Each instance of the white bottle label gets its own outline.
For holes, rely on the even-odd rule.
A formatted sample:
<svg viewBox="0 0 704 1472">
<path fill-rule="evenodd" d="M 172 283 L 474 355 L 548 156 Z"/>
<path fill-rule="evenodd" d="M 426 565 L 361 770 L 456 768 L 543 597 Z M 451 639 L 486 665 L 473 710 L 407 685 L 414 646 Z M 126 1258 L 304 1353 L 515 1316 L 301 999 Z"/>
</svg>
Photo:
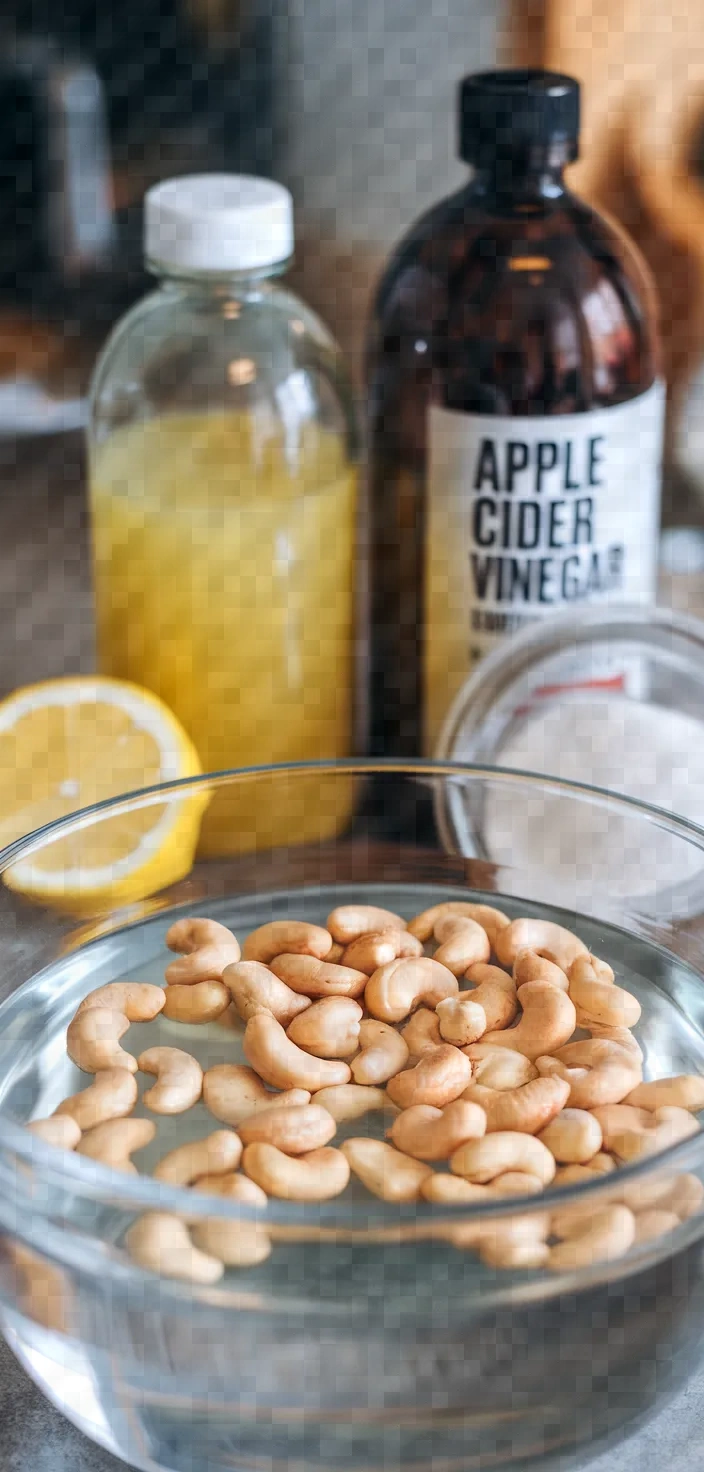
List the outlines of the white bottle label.
<svg viewBox="0 0 704 1472">
<path fill-rule="evenodd" d="M 657 381 L 647 392 L 624 405 L 580 414 L 537 417 L 509 417 L 465 414 L 433 406 L 429 412 L 429 457 L 426 531 L 424 693 L 426 754 L 432 754 L 449 706 L 474 664 L 502 639 L 530 620 L 590 601 L 649 602 L 655 597 L 664 388 Z"/>
</svg>

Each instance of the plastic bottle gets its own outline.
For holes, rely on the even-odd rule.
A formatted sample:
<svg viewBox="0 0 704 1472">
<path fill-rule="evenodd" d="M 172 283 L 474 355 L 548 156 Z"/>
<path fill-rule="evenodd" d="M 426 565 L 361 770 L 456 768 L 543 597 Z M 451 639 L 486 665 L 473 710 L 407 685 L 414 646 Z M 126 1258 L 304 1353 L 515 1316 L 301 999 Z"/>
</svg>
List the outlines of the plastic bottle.
<svg viewBox="0 0 704 1472">
<path fill-rule="evenodd" d="M 355 544 L 357 487 L 355 427 L 350 389 L 337 347 L 317 317 L 278 282 L 293 252 L 291 195 L 279 185 L 258 178 L 212 175 L 175 179 L 150 190 L 145 202 L 146 263 L 159 279 L 156 289 L 125 317 L 109 339 L 94 373 L 89 441 L 90 482 L 100 670 L 144 685 L 166 701 L 191 735 L 206 769 L 349 755 L 355 744 Z M 216 797 L 203 823 L 203 846 L 210 853 L 321 836 L 337 819 L 305 804 L 305 783 L 272 813 L 247 812 L 241 795 L 236 816 Z"/>
</svg>

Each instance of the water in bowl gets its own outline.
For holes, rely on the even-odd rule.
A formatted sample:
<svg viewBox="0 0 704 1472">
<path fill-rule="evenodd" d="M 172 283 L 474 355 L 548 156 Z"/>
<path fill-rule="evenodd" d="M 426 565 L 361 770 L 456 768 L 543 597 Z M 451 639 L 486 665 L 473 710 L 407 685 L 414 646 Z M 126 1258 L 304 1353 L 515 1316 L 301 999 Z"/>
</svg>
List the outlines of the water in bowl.
<svg viewBox="0 0 704 1472">
<path fill-rule="evenodd" d="M 223 1285 L 241 1290 L 240 1337 L 217 1319 L 217 1289 L 211 1307 L 192 1313 L 187 1292 L 163 1315 L 150 1288 L 104 1284 L 96 1290 L 94 1267 L 82 1303 L 82 1333 L 68 1340 L 5 1305 L 2 1326 L 19 1357 L 53 1400 L 90 1436 L 140 1467 L 215 1472 L 266 1465 L 361 1468 L 385 1458 L 424 1468 L 441 1453 L 443 1467 L 522 1465 L 533 1445 L 547 1452 L 546 1417 L 556 1449 L 612 1431 L 625 1417 L 613 1390 L 613 1360 L 623 1381 L 625 1359 L 635 1370 L 628 1415 L 653 1401 L 675 1367 L 693 1354 L 690 1321 L 670 1280 L 659 1284 L 648 1329 L 620 1321 L 620 1339 L 610 1331 L 611 1289 L 598 1289 L 581 1311 L 575 1298 L 565 1335 L 562 1301 L 541 1274 L 498 1275 L 469 1256 L 428 1242 L 406 1248 L 279 1246 L 260 1267 L 227 1274 Z M 231 927 L 240 938 L 265 921 L 286 916 L 322 923 L 333 906 L 352 899 L 381 905 L 409 917 L 441 899 L 489 899 L 513 915 L 530 913 L 565 924 L 614 967 L 618 982 L 639 997 L 644 1013 L 636 1034 L 645 1054 L 645 1076 L 704 1071 L 704 986 L 696 973 L 661 949 L 611 925 L 506 898 L 413 885 L 335 886 L 211 903 L 205 913 Z M 163 938 L 174 916 L 163 914 L 74 951 L 29 981 L 0 1008 L 0 1111 L 20 1120 L 49 1115 L 63 1099 L 89 1083 L 65 1055 L 65 1029 L 84 995 L 107 982 L 131 979 L 160 983 L 170 958 Z M 187 1049 L 206 1067 L 244 1061 L 241 1027 L 186 1027 L 161 1018 L 133 1027 L 122 1043 L 136 1054 L 159 1043 Z M 118 1245 L 131 1218 L 120 1205 L 65 1191 L 51 1211 L 91 1243 Z M 135 1112 L 157 1120 L 157 1139 L 135 1159 L 147 1174 L 168 1149 L 222 1127 L 201 1103 L 184 1116 L 152 1117 L 140 1102 Z M 589 1393 L 575 1399 L 574 1386 L 600 1314 L 604 1320 Z M 383 1135 L 389 1119 L 373 1114 L 346 1127 L 344 1133 Z M 348 1197 L 361 1213 L 380 1205 L 355 1183 Z M 468 1346 L 469 1325 L 484 1324 L 485 1339 Z M 110 1332 L 95 1330 L 99 1315 L 106 1315 Z M 138 1075 L 141 1096 L 154 1080 Z M 468 1436 L 480 1459 L 468 1458 Z M 644 1346 L 652 1340 L 652 1370 Z M 646 1267 L 661 1273 L 652 1254 Z M 692 1277 L 685 1296 L 693 1307 Z"/>
</svg>

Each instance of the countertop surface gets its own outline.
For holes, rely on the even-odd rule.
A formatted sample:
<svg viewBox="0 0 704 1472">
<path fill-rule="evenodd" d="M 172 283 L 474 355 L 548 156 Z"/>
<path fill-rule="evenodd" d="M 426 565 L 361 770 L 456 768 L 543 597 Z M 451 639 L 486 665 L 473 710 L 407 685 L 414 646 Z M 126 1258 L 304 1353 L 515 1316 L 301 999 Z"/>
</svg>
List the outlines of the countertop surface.
<svg viewBox="0 0 704 1472">
<path fill-rule="evenodd" d="M 0 618 L 5 635 L 0 641 L 0 698 L 19 684 L 93 668 L 93 637 L 83 465 L 80 444 L 70 438 L 21 446 L 0 443 Z M 32 1384 L 6 1345 L 0 1341 L 0 1472 L 119 1472 L 126 1464 L 91 1443 L 62 1417 Z M 639 1433 L 589 1464 L 589 1472 L 698 1472 L 704 1472 L 704 1380 L 697 1379 Z M 684 587 L 674 601 L 704 613 L 704 571 L 693 586 Z M 660 592 L 669 597 L 673 590 L 669 585 Z"/>
</svg>

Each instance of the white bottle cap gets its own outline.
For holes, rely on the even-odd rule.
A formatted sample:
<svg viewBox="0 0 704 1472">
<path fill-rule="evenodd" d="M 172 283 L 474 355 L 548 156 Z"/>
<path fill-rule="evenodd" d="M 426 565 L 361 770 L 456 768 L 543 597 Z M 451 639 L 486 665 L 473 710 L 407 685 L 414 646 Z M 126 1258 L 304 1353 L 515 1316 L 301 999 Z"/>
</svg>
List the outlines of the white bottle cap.
<svg viewBox="0 0 704 1472">
<path fill-rule="evenodd" d="M 145 202 L 145 253 L 148 260 L 174 270 L 226 273 L 230 271 L 251 270 L 282 262 L 290 258 L 293 248 L 293 210 L 290 192 L 275 182 L 253 176 L 226 174 L 206 174 L 181 177 L 159 184 L 148 191 Z"/>
</svg>

